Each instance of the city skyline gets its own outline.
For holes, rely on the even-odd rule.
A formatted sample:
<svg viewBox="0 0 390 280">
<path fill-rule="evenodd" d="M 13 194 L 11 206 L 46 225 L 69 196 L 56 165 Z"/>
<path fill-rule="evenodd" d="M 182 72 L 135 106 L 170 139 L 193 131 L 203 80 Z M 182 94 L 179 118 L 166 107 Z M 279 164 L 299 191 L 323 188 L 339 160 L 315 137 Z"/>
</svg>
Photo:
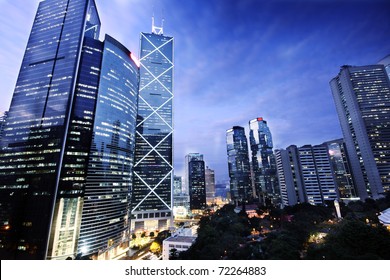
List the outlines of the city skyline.
<svg viewBox="0 0 390 280">
<path fill-rule="evenodd" d="M 237 1 L 188 1 L 184 4 L 177 0 L 159 1 L 127 1 L 119 0 L 107 2 L 96 0 L 101 19 L 105 24 L 101 31 L 101 36 L 108 32 L 137 54 L 140 32 L 150 32 L 153 10 L 158 24 L 164 14 L 164 34 L 175 37 L 174 114 L 174 150 L 175 174 L 183 176 L 184 156 L 189 153 L 198 152 L 204 154 L 206 165 L 215 170 L 216 180 L 228 179 L 225 134 L 226 130 L 235 125 L 243 126 L 248 131 L 248 120 L 263 116 L 268 122 L 274 138 L 274 148 L 284 148 L 293 143 L 297 145 L 316 144 L 339 138 L 342 134 L 328 82 L 338 73 L 341 65 L 366 65 L 375 63 L 390 53 L 389 23 L 387 13 L 390 3 L 383 1 L 271 1 L 264 3 L 249 0 Z M 0 18 L 3 29 L 1 38 L 0 73 L 3 78 L 0 101 L 0 111 L 8 110 L 13 91 L 39 0 L 27 1 L 0 2 Z"/>
</svg>

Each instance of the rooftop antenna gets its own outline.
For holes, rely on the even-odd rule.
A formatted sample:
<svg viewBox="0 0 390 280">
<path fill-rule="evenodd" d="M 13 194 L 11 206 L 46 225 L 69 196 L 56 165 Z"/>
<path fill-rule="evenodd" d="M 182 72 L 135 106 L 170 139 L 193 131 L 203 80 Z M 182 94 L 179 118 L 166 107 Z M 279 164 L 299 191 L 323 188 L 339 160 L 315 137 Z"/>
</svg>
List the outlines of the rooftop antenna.
<svg viewBox="0 0 390 280">
<path fill-rule="evenodd" d="M 165 21 L 164 17 L 162 17 L 161 26 L 156 26 L 155 23 L 154 11 L 154 7 L 153 8 L 152 26 L 152 33 L 159 35 L 162 35 L 163 33 L 163 31 L 164 19 Z"/>
</svg>

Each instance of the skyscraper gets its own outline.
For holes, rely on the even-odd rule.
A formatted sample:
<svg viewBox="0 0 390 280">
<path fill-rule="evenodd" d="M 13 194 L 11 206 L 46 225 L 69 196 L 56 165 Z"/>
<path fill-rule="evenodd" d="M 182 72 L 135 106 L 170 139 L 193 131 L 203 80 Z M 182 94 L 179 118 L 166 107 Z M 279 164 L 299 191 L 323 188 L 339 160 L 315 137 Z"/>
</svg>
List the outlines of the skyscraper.
<svg viewBox="0 0 390 280">
<path fill-rule="evenodd" d="M 190 210 L 202 210 L 206 208 L 206 192 L 205 169 L 205 163 L 202 154 L 196 153 L 191 153 L 186 156 L 186 159 L 188 159 L 188 182 L 189 194 Z"/>
<path fill-rule="evenodd" d="M 210 205 L 214 203 L 215 195 L 215 171 L 211 169 L 207 166 L 205 170 L 205 175 L 206 193 L 206 202 L 209 206 Z"/>
<path fill-rule="evenodd" d="M 174 181 L 173 194 L 174 196 L 178 196 L 182 194 L 182 177 L 178 176 L 175 175 L 174 177 Z"/>
<path fill-rule="evenodd" d="M 345 142 L 358 195 L 362 199 L 369 197 L 376 198 L 390 189 L 390 155 L 389 151 L 390 145 L 390 85 L 389 78 L 383 65 L 369 65 L 367 66 L 343 66 L 337 76 L 329 82 L 330 84 Z"/>
<path fill-rule="evenodd" d="M 336 185 L 339 193 L 340 199 L 348 201 L 358 199 L 355 188 L 355 185 L 352 177 L 350 165 L 346 151 L 345 144 L 343 139 L 337 139 L 332 141 L 328 141 L 324 143 L 328 148 L 328 151 L 334 174 L 335 180 Z"/>
<path fill-rule="evenodd" d="M 262 118 L 257 118 L 249 121 L 250 133 L 250 142 L 252 169 L 253 169 L 255 188 L 257 194 L 263 201 L 264 204 L 267 199 L 276 204 L 280 197 L 280 195 L 277 178 L 275 157 L 273 151 L 273 142 L 271 133 L 266 121 Z"/>
<path fill-rule="evenodd" d="M 291 206 L 297 204 L 306 202 L 306 198 L 303 185 L 303 181 L 301 173 L 301 167 L 299 161 L 298 149 L 295 145 L 292 145 L 286 148 L 286 150 L 280 149 L 275 151 L 276 162 L 277 166 L 278 179 L 281 196 L 281 201 L 284 206 Z"/>
<path fill-rule="evenodd" d="M 279 181 L 281 192 L 282 202 L 284 206 L 307 202 L 314 205 L 320 205 L 328 201 L 333 201 L 338 198 L 338 194 L 328 153 L 328 149 L 326 145 L 305 145 L 298 148 L 293 145 L 284 150 L 276 150 L 276 158 Z"/>
<path fill-rule="evenodd" d="M 189 196 L 184 194 L 183 191 L 182 181 L 183 181 L 181 176 L 176 176 L 175 174 L 174 178 L 173 199 L 173 212 L 175 217 L 185 217 L 188 215 L 189 209 Z"/>
<path fill-rule="evenodd" d="M 131 168 L 133 163 L 136 109 L 138 94 L 138 68 L 131 58 L 131 53 L 114 39 L 107 35 L 104 43 L 98 41 L 100 21 L 94 0 L 47 0 L 40 3 L 27 46 L 10 108 L 1 143 L 0 165 L 1 221 L 6 230 L 1 232 L 1 253 L 4 258 L 23 259 L 62 259 L 75 256 L 78 252 L 91 255 L 121 246 L 128 227 L 129 198 L 131 186 Z"/>
<path fill-rule="evenodd" d="M 249 201 L 253 199 L 253 193 L 251 183 L 250 174 L 250 170 L 247 139 L 245 133 L 245 129 L 239 126 L 235 126 L 231 129 L 227 130 L 226 135 L 227 150 L 229 175 L 230 179 L 230 183 L 231 199 L 237 201 Z"/>
<path fill-rule="evenodd" d="M 102 50 L 102 61 L 100 71 L 100 79 L 96 105 L 91 147 L 90 147 L 83 210 L 81 220 L 81 227 L 78 245 L 78 252 L 86 255 L 97 254 L 99 259 L 110 259 L 122 253 L 127 249 L 129 233 L 130 197 L 132 185 L 132 171 L 134 163 L 135 139 L 135 131 L 137 112 L 138 90 L 138 77 L 139 73 L 136 59 L 130 51 L 110 36 L 106 35 Z"/>
<path fill-rule="evenodd" d="M 140 81 L 136 139 L 136 147 L 132 197 L 132 220 L 131 225 L 132 231 L 145 230 L 161 230 L 169 228 L 172 224 L 172 217 L 173 153 L 172 145 L 173 133 L 172 105 L 173 99 L 173 37 L 163 35 L 163 28 L 154 26 L 154 20 L 152 33 L 141 33 L 140 54 Z"/>
<path fill-rule="evenodd" d="M 19 248 L 13 251 L 11 258 L 33 258 L 42 259 L 46 257 L 49 234 L 51 227 L 54 206 L 56 202 L 64 151 L 64 147 L 70 121 L 71 106 L 73 101 L 77 75 L 77 66 L 79 62 L 84 34 L 88 36 L 96 36 L 100 25 L 99 18 L 91 15 L 96 14 L 94 1 L 78 0 L 65 1 L 57 0 L 40 2 L 27 45 L 25 53 L 9 111 L 9 116 L 5 126 L 2 140 L 1 169 L 1 191 L 2 223 L 9 223 L 9 234 L 5 242 L 7 247 Z M 85 32 L 90 26 L 97 26 L 93 33 Z"/>
</svg>

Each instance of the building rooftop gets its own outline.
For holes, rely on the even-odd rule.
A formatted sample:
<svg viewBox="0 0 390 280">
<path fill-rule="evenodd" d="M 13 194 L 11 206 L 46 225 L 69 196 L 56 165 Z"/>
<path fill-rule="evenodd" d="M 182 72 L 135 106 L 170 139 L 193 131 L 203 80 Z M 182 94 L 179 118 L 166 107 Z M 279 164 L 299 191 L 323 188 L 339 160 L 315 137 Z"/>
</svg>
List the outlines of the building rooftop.
<svg viewBox="0 0 390 280">
<path fill-rule="evenodd" d="M 164 240 L 165 243 L 165 241 L 174 242 L 191 243 L 193 243 L 195 241 L 196 237 L 192 236 L 172 236 Z"/>
<path fill-rule="evenodd" d="M 387 226 L 390 226 L 390 208 L 387 209 L 381 212 L 381 215 L 378 216 L 379 221 L 383 224 Z"/>
</svg>

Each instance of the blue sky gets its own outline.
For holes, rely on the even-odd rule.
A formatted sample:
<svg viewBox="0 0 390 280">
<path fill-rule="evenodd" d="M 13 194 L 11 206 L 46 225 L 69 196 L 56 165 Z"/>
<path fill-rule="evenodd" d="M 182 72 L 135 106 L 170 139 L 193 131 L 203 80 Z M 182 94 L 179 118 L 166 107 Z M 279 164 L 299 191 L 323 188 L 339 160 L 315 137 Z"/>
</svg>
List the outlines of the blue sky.
<svg viewBox="0 0 390 280">
<path fill-rule="evenodd" d="M 248 132 L 248 121 L 257 117 L 266 119 L 273 135 L 274 148 L 284 148 L 290 145 L 318 144 L 342 136 L 328 81 L 338 74 L 341 65 L 360 65 L 373 64 L 390 53 L 390 0 L 329 0 L 308 0 L 304 1 L 280 0 L 96 0 L 102 23 L 102 35 L 107 32 L 137 54 L 139 50 L 139 32 L 151 32 L 151 17 L 154 11 L 158 23 L 164 14 L 164 34 L 175 37 L 174 119 L 175 123 L 174 153 L 176 174 L 183 175 L 183 163 L 185 154 L 192 152 L 202 153 L 208 166 L 216 171 L 217 180 L 228 179 L 225 138 L 226 130 L 236 125 L 243 126 Z M 8 109 L 24 51 L 39 0 L 0 0 L 0 112 Z"/>
</svg>

